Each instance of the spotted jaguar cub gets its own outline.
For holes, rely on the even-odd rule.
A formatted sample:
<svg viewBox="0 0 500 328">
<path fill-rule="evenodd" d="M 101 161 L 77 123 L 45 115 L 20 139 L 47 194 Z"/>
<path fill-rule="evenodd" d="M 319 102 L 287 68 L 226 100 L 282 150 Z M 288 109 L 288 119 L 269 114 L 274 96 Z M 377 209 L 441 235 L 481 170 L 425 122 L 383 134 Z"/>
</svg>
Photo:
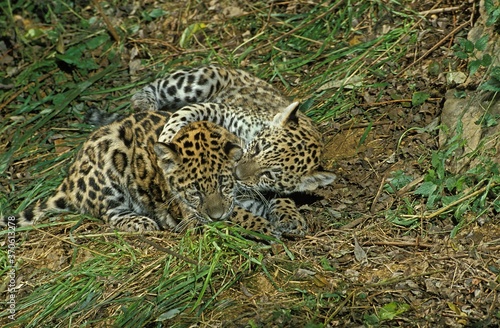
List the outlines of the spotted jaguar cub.
<svg viewBox="0 0 500 328">
<path fill-rule="evenodd" d="M 156 142 L 170 114 L 163 112 L 141 112 L 102 127 L 93 132 L 78 153 L 65 178 L 54 195 L 45 201 L 40 201 L 17 216 L 17 224 L 30 225 L 48 211 L 61 210 L 74 210 L 101 218 L 113 228 L 128 231 L 140 231 L 166 229 L 178 229 L 193 220 L 204 222 L 222 220 L 232 220 L 244 227 L 266 233 L 272 233 L 270 222 L 258 216 L 250 216 L 249 212 L 234 205 L 235 183 L 233 175 L 233 167 L 242 154 L 238 138 L 221 127 L 209 122 L 194 122 L 182 127 L 169 143 Z"/>
<path fill-rule="evenodd" d="M 237 202 L 255 215 L 263 216 L 273 222 L 279 222 L 277 230 L 285 234 L 303 235 L 308 231 L 306 222 L 292 201 L 286 198 L 274 198 L 269 201 L 262 197 L 262 192 L 270 192 L 285 196 L 294 192 L 310 191 L 329 184 L 335 179 L 335 174 L 321 169 L 320 160 L 323 149 L 321 135 L 312 121 L 305 115 L 299 111 L 297 102 L 290 103 L 283 95 L 268 83 L 242 70 L 211 65 L 190 69 L 177 71 L 146 86 L 132 97 L 132 106 L 140 110 L 175 110 L 161 134 L 158 140 L 166 142 L 172 139 L 180 128 L 190 122 L 205 120 L 221 125 L 241 138 L 245 144 L 243 156 L 234 169 L 239 191 Z"/>
<path fill-rule="evenodd" d="M 320 162 L 323 146 L 320 134 L 311 119 L 299 111 L 297 102 L 291 103 L 268 83 L 242 70 L 225 68 L 213 65 L 184 70 L 179 70 L 146 86 L 132 97 L 132 105 L 139 110 L 177 110 L 172 116 L 158 139 L 164 142 L 170 141 L 181 127 L 191 122 L 205 120 L 221 125 L 241 138 L 245 143 L 244 155 L 236 166 L 235 173 L 239 186 L 255 191 L 269 191 L 285 194 L 296 192 L 314 190 L 320 186 L 329 185 L 335 178 L 335 174 L 321 169 Z"/>
</svg>

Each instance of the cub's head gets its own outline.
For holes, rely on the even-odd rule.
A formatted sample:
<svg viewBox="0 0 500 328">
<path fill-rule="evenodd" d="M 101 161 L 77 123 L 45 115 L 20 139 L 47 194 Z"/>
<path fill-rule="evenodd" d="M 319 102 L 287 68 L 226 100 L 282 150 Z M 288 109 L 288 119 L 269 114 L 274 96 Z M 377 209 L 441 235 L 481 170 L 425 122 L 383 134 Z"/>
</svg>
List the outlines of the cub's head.
<svg viewBox="0 0 500 328">
<path fill-rule="evenodd" d="M 298 103 L 294 102 L 275 117 L 269 129 L 265 129 L 248 145 L 247 150 L 235 168 L 235 175 L 239 185 L 246 189 L 251 189 L 259 191 L 269 191 L 281 193 L 288 193 L 314 190 L 319 187 L 327 185 L 334 181 L 336 176 L 332 173 L 324 170 L 320 167 L 320 158 L 322 151 L 321 137 L 310 120 L 298 112 Z"/>
<path fill-rule="evenodd" d="M 182 128 L 176 135 L 171 143 L 163 143 L 159 142 L 154 145 L 154 150 L 157 156 L 158 166 L 160 167 L 174 197 L 184 204 L 190 213 L 202 222 L 217 221 L 227 219 L 234 208 L 235 189 L 234 166 L 243 154 L 239 138 L 222 127 L 206 121 L 190 123 Z"/>
</svg>

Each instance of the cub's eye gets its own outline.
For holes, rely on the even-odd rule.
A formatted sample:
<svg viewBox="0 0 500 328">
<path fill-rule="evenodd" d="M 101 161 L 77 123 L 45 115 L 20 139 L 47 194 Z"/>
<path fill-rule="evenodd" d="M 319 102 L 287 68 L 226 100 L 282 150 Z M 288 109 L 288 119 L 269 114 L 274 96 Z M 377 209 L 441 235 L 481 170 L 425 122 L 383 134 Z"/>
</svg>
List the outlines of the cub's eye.
<svg viewBox="0 0 500 328">
<path fill-rule="evenodd" d="M 261 148 L 260 144 L 257 143 L 257 145 L 256 143 L 253 149 L 252 156 L 256 156 L 261 152 Z"/>
<path fill-rule="evenodd" d="M 186 199 L 191 200 L 201 200 L 202 198 L 202 193 L 196 190 L 187 190 L 186 193 Z"/>
<path fill-rule="evenodd" d="M 220 176 L 218 180 L 219 190 L 223 193 L 228 194 L 226 193 L 231 193 L 234 187 L 234 185 L 232 180 L 230 177 L 226 177 Z"/>
<path fill-rule="evenodd" d="M 266 150 L 272 146 L 269 144 L 265 144 L 263 145 L 259 143 L 256 143 L 254 147 L 253 146 L 252 156 L 258 156 L 261 152 Z"/>
</svg>

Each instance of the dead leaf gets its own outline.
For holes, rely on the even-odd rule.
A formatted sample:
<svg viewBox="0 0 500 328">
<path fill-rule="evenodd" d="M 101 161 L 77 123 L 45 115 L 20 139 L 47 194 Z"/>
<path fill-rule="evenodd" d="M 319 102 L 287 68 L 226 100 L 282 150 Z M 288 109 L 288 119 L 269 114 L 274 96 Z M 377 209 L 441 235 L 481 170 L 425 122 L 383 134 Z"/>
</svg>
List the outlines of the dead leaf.
<svg viewBox="0 0 500 328">
<path fill-rule="evenodd" d="M 247 13 L 240 8 L 235 6 L 227 6 L 229 7 L 225 7 L 222 12 L 224 16 L 228 17 L 232 17 L 241 16 L 246 14 Z"/>
<path fill-rule="evenodd" d="M 62 138 L 59 139 L 57 139 L 53 140 L 55 147 L 55 151 L 57 154 L 61 154 L 71 150 L 71 147 L 66 146 L 62 146 L 66 144 L 64 139 Z"/>
<path fill-rule="evenodd" d="M 356 237 L 354 237 L 354 241 L 355 245 L 354 249 L 354 253 L 356 261 L 361 262 L 359 263 L 367 261 L 367 254 L 359 244 Z"/>
</svg>

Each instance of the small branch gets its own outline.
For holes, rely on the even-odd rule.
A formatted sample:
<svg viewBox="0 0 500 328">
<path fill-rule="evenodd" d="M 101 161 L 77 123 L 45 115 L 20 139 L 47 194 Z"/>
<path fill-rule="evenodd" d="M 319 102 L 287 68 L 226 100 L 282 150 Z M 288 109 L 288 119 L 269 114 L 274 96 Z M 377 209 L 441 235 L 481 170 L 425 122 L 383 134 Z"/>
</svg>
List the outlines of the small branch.
<svg viewBox="0 0 500 328">
<path fill-rule="evenodd" d="M 150 38 L 138 39 L 133 39 L 131 38 L 127 40 L 127 42 L 134 43 L 141 45 L 148 44 L 156 45 L 160 45 L 166 47 L 168 47 L 173 53 L 178 54 L 182 52 L 182 51 L 174 45 L 169 42 L 162 40 Z"/>
<path fill-rule="evenodd" d="M 383 174 L 385 175 L 383 176 L 376 194 L 371 205 L 370 210 L 371 214 L 374 214 L 377 201 L 383 189 L 387 176 L 387 174 Z"/>
<path fill-rule="evenodd" d="M 104 12 L 98 0 L 92 0 L 92 2 L 97 9 L 99 13 L 103 19 L 109 31 L 113 38 L 116 42 L 120 42 L 120 38 L 118 33 L 116 31 L 111 22 L 107 16 Z"/>
<path fill-rule="evenodd" d="M 455 255 L 451 255 L 439 257 L 433 257 L 433 259 L 438 261 L 453 260 L 464 258 L 467 258 L 471 256 L 468 254 L 457 254 Z"/>
<path fill-rule="evenodd" d="M 9 90 L 14 88 L 16 86 L 13 84 L 4 84 L 0 83 L 0 90 Z"/>
<path fill-rule="evenodd" d="M 363 223 L 370 218 L 368 217 L 362 217 L 355 220 L 351 221 L 340 228 L 342 230 L 346 230 L 354 228 L 359 225 Z"/>
<path fill-rule="evenodd" d="M 279 41 L 284 38 L 289 36 L 302 29 L 314 23 L 323 18 L 329 14 L 333 12 L 341 6 L 344 2 L 345 1 L 341 0 L 330 8 L 329 10 L 319 15 L 310 21 L 302 25 L 298 26 L 274 39 L 274 40 L 269 41 L 264 45 L 260 47 L 258 47 L 252 50 L 252 52 L 259 51 L 269 46 L 273 46 Z"/>
<path fill-rule="evenodd" d="M 425 177 L 422 175 L 405 186 L 396 192 L 396 196 L 399 197 L 400 197 L 410 190 L 415 186 L 423 181 Z"/>
<path fill-rule="evenodd" d="M 358 123 L 354 124 L 351 119 L 350 121 L 346 122 L 347 123 L 340 124 L 339 129 L 342 130 L 346 128 L 351 129 L 361 128 L 365 128 L 369 126 L 376 126 L 394 124 L 394 121 L 388 121 L 390 120 L 374 122 L 368 122 Z"/>
<path fill-rule="evenodd" d="M 330 321 L 332 321 L 335 316 L 343 309 L 344 309 L 346 305 L 350 300 L 354 298 L 355 294 L 359 293 L 361 291 L 357 289 L 354 289 L 354 290 L 350 292 L 348 296 L 339 304 L 338 305 L 332 313 L 326 318 L 324 322 L 324 327 L 329 326 Z"/>
<path fill-rule="evenodd" d="M 412 242 L 392 241 L 382 241 L 380 242 L 367 242 L 363 244 L 363 246 L 368 245 L 390 246 L 414 247 L 431 248 L 435 246 L 436 245 L 422 243 L 418 242 Z"/>
<path fill-rule="evenodd" d="M 425 272 L 408 276 L 404 276 L 393 278 L 392 278 L 375 283 L 365 285 L 364 288 L 369 288 L 388 285 L 391 285 L 408 280 L 412 280 L 414 278 L 425 276 L 429 276 L 441 273 L 445 273 L 447 271 L 443 270 L 434 270 L 436 271 Z"/>
<path fill-rule="evenodd" d="M 364 107 L 373 107 L 386 105 L 396 103 L 404 103 L 406 102 L 411 103 L 412 101 L 412 99 L 397 99 L 393 100 L 389 100 L 387 101 L 377 102 L 371 103 L 359 104 L 359 106 Z M 425 101 L 441 101 L 442 98 L 429 98 Z M 412 65 L 408 66 L 409 67 Z"/>
<path fill-rule="evenodd" d="M 426 215 L 401 215 L 401 217 L 408 218 L 416 218 L 425 220 L 429 220 L 435 217 L 440 215 L 445 212 L 464 201 L 468 199 L 476 196 L 484 192 L 489 189 L 496 187 L 499 184 L 492 184 L 484 187 L 455 201 L 440 209 L 430 214 Z"/>
<path fill-rule="evenodd" d="M 437 14 L 441 13 L 448 12 L 456 11 L 461 9 L 461 6 L 454 6 L 456 7 L 452 7 L 433 9 L 425 11 L 419 12 L 419 14 L 425 16 L 431 14 Z"/>
<path fill-rule="evenodd" d="M 39 228 L 37 226 L 33 226 L 33 229 L 42 233 L 50 236 L 62 242 L 79 248 L 84 249 L 96 255 L 108 258 L 112 258 L 111 256 L 98 252 L 86 246 L 81 245 L 73 242 L 67 238 L 58 236 L 47 231 Z"/>
<path fill-rule="evenodd" d="M 424 219 L 428 220 L 440 215 L 448 210 L 453 207 L 468 199 L 476 196 L 484 192 L 488 189 L 490 189 L 496 186 L 496 184 L 491 184 L 493 185 L 488 185 L 468 195 L 461 198 L 456 201 L 451 203 L 435 212 L 425 216 Z"/>
</svg>

